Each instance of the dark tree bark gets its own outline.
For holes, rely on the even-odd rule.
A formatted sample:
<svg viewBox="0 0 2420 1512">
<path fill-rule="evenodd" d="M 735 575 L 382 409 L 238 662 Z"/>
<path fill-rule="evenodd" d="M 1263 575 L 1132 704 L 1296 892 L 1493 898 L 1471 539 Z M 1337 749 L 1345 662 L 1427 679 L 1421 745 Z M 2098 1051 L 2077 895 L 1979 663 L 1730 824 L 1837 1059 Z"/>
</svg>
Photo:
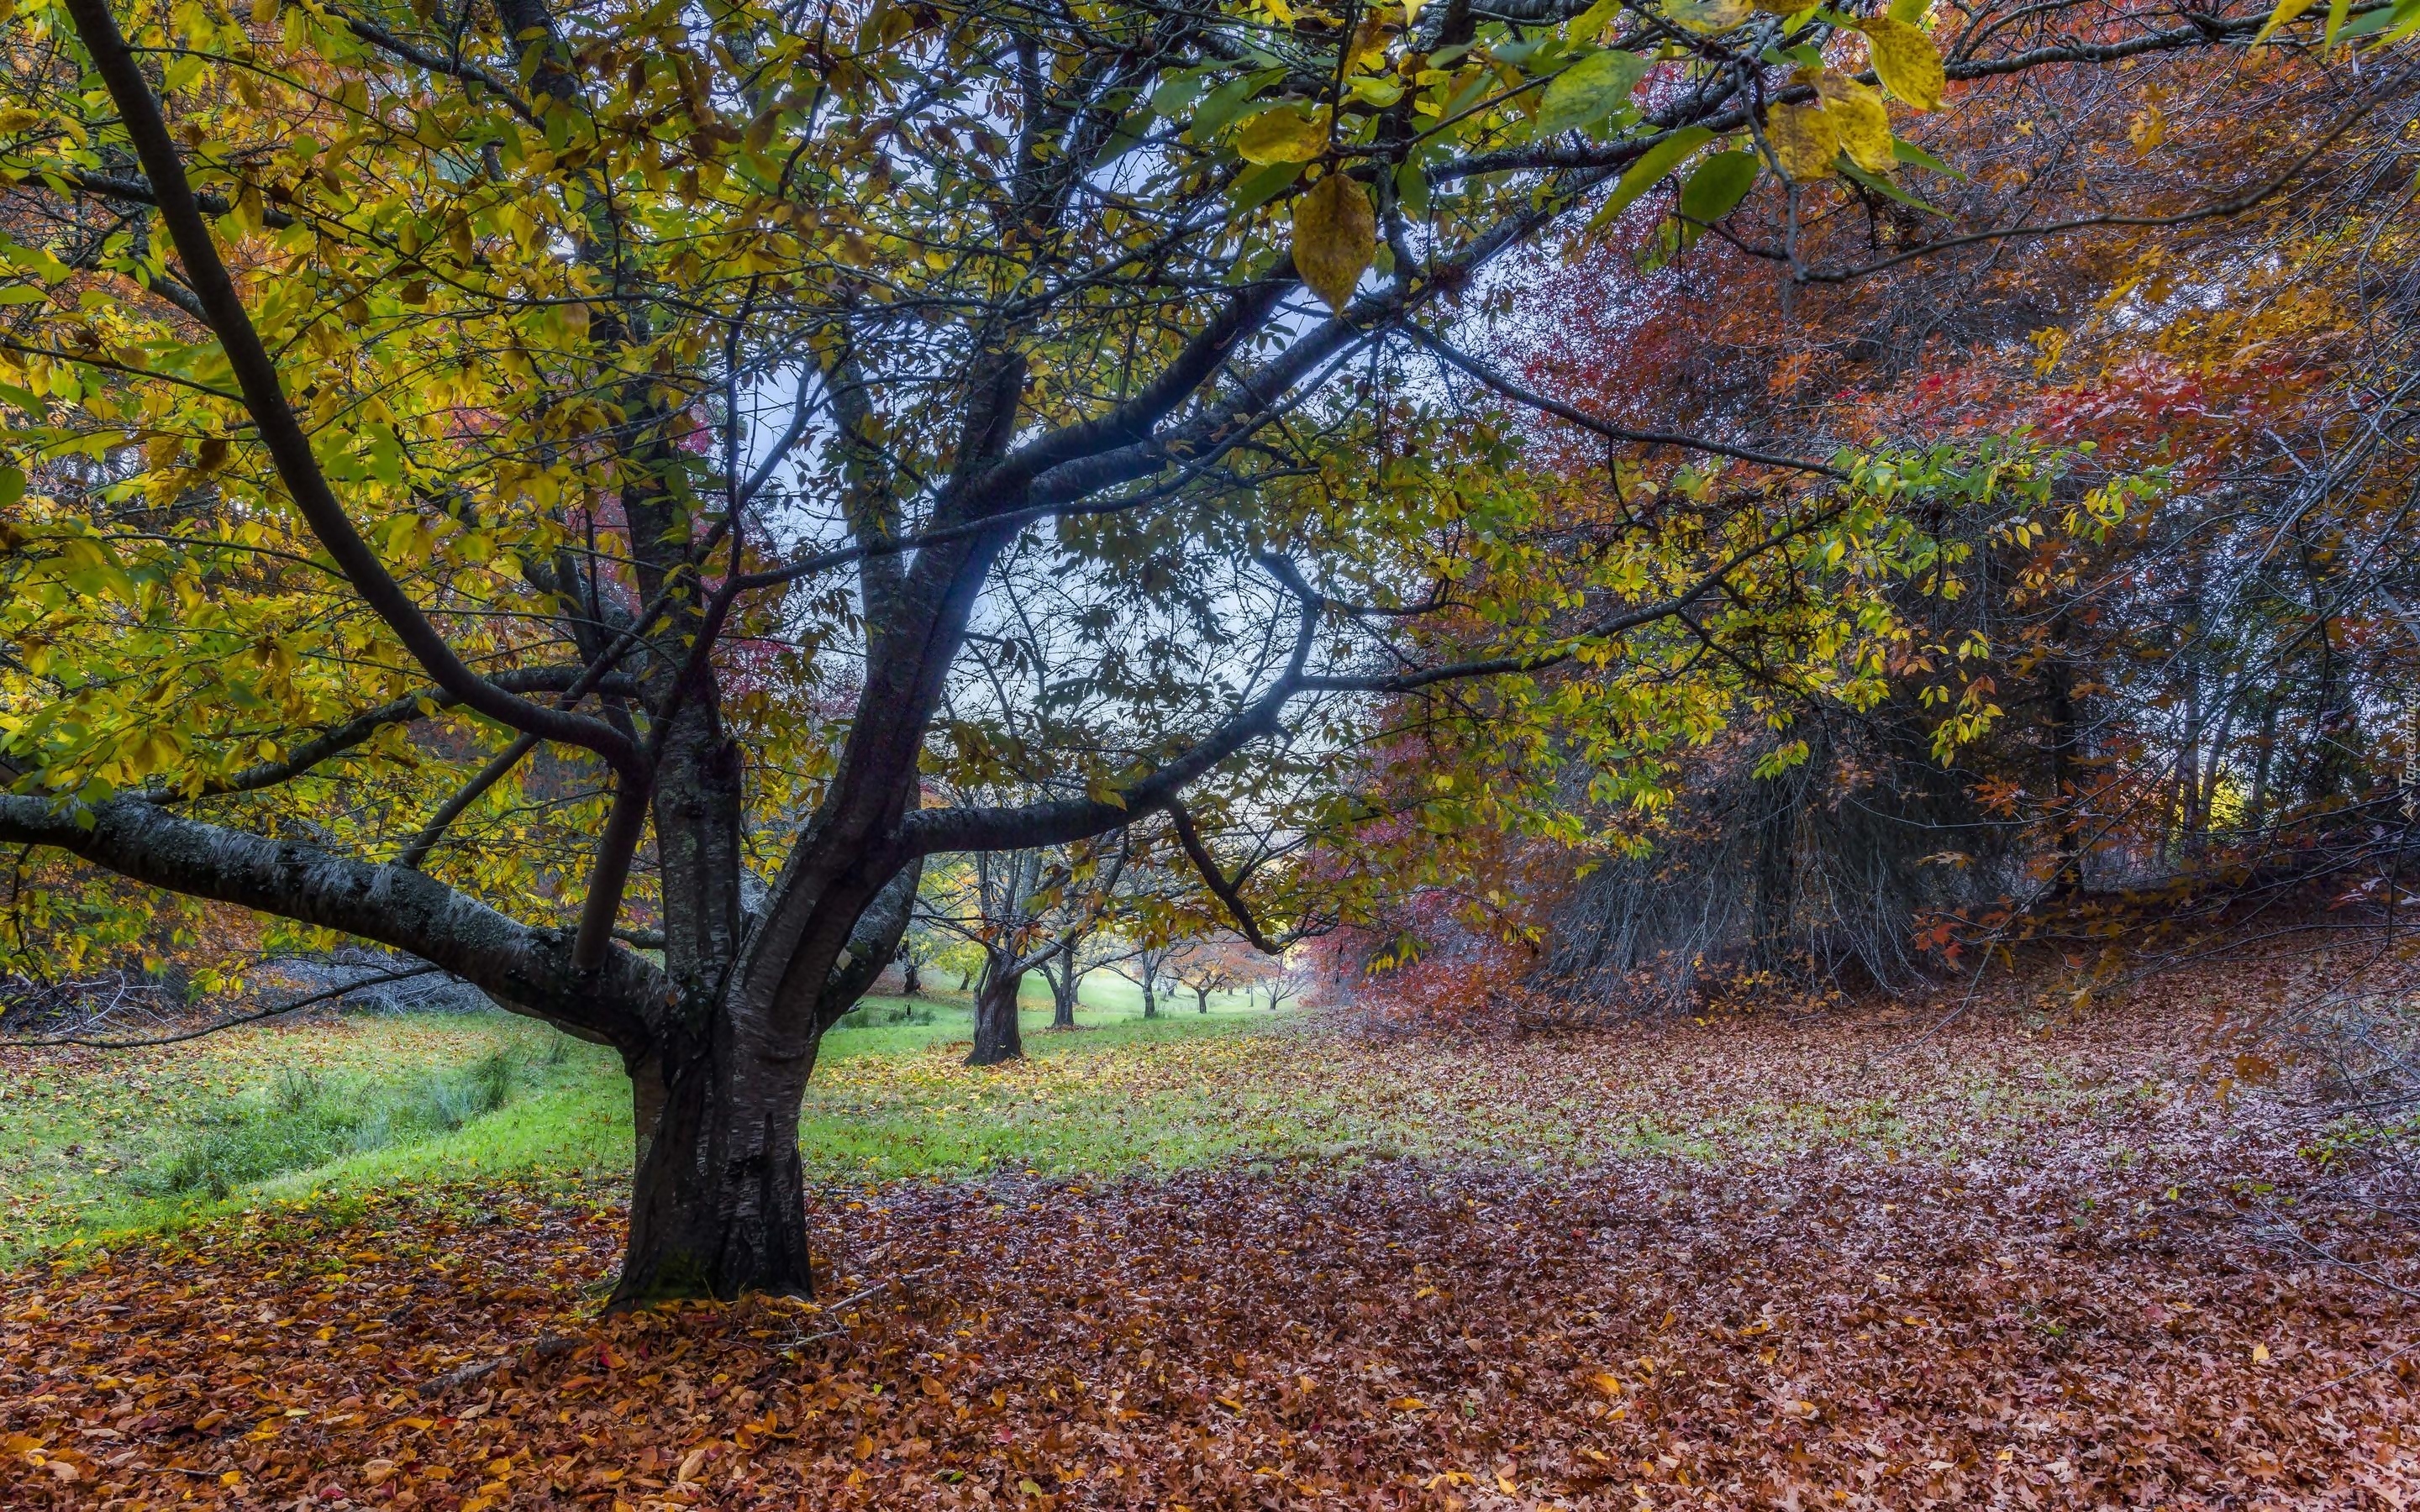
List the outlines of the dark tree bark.
<svg viewBox="0 0 2420 1512">
<path fill-rule="evenodd" d="M 739 1037 L 726 1019 L 714 1038 L 651 1068 L 660 1082 L 654 1128 L 634 1174 L 628 1252 L 614 1301 L 623 1306 L 672 1296 L 735 1296 L 749 1290 L 805 1296 L 813 1290 L 798 1137 L 799 1110 L 813 1057 L 784 1059 Z M 650 1099 L 644 1081 L 634 1076 L 634 1113 Z"/>
<path fill-rule="evenodd" d="M 1047 960 L 1044 968 L 1053 995 L 1053 1029 L 1072 1029 L 1077 1026 L 1075 1013 L 1078 1005 L 1082 973 L 1078 962 L 1082 936 L 1073 934 L 1062 942 L 1055 953 L 1055 964 Z"/>
<path fill-rule="evenodd" d="M 910 998 L 922 994 L 921 964 L 913 954 L 904 952 L 901 956 L 903 995 Z"/>
<path fill-rule="evenodd" d="M 1024 1057 L 1018 1018 L 1018 997 L 1024 974 L 1020 969 L 985 970 L 976 995 L 974 1044 L 965 1063 L 973 1066 L 990 1066 Z"/>
<path fill-rule="evenodd" d="M 2055 901 L 2070 901 L 2082 895 L 2085 883 L 2079 811 L 2083 782 L 2081 726 L 2074 698 L 2074 669 L 2068 650 L 2071 630 L 2071 615 L 2063 608 L 2051 624 L 2051 649 L 2042 663 L 2051 762 L 2053 838 L 2056 865 L 2052 896 Z"/>
</svg>

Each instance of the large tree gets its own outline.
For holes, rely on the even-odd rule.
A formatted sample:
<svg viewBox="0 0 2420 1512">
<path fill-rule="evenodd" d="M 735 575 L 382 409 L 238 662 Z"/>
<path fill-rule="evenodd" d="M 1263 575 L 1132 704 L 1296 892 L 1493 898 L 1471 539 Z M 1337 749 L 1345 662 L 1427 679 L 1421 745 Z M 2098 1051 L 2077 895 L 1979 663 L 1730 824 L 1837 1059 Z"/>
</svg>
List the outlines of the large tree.
<svg viewBox="0 0 2420 1512">
<path fill-rule="evenodd" d="M 810 1286 L 796 1119 L 820 1037 L 894 954 L 924 856 L 1073 844 L 1208 795 L 1215 812 L 1349 825 L 1352 800 L 1326 788 L 1377 699 L 1579 751 L 1645 800 L 1660 748 L 1760 705 L 1738 648 L 1775 634 L 1846 687 L 1911 637 L 1882 587 L 1942 564 L 1892 507 L 1926 476 L 1897 459 L 1807 461 L 1659 431 L 1702 456 L 1654 506 L 1574 519 L 1533 487 L 1497 419 L 1438 403 L 1440 364 L 1516 404 L 1543 403 L 1465 349 L 1456 318 L 1516 298 L 1509 260 L 1680 183 L 1681 228 L 1719 222 L 1807 280 L 1791 231 L 1809 196 L 1891 189 L 1893 108 L 1857 70 L 1921 110 L 1951 81 L 2248 40 L 2259 15 L 2053 8 L 1960 21 L 1962 44 L 1936 50 L 1914 12 L 1762 14 L 1742 0 L 1445 0 L 1406 9 L 1157 0 L 780 6 L 473 0 L 444 4 L 19 0 L 0 107 L 8 442 L 0 841 L 162 890 L 389 945 L 622 1055 L 641 1141 L 620 1298 Z M 1040 696 L 1093 710 L 1030 729 L 948 709 L 1020 635 L 997 591 L 1047 578 L 1088 659 Z M 144 904 L 54 867 L 57 919 Z M 1212 831 L 1187 848 L 1248 933 L 1260 930 Z M 1017 805 L 929 805 L 927 768 L 963 791 L 1028 787 Z"/>
</svg>

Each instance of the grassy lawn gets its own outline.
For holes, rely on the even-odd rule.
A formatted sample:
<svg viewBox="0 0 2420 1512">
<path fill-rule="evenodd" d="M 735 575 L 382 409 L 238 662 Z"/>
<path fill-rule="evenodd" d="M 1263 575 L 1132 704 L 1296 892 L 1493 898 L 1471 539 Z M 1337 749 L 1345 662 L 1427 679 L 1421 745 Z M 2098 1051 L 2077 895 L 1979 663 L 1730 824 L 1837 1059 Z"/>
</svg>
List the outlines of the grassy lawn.
<svg viewBox="0 0 2420 1512">
<path fill-rule="evenodd" d="M 631 1142 L 626 1086 L 613 1054 L 508 1014 L 343 1015 L 302 1025 L 248 1027 L 178 1046 L 133 1052 L 0 1051 L 0 1264 L 94 1231 L 161 1228 L 251 1201 L 492 1172 L 582 1183 L 627 1176 Z M 962 1002 L 876 998 L 827 1038 L 801 1135 L 811 1167 L 833 1175 L 957 1174 L 1028 1165 L 1058 1169 L 1198 1157 L 1190 1139 L 1119 1138 L 1125 1110 L 1100 1103 L 1062 1130 L 1032 1096 L 1004 1093 L 1051 1071 L 980 1073 L 959 1066 L 953 1043 L 970 1040 L 972 1017 Z M 1144 1021 L 1139 989 L 1105 975 L 1087 984 L 1076 1033 L 1050 1032 L 1047 990 L 1028 994 L 1023 1020 L 1035 1067 L 1132 1055 L 1154 1044 L 1258 1029 L 1275 1016 L 1233 995 Z M 1002 1114 L 993 1127 L 946 1121 L 959 1107 Z"/>
<path fill-rule="evenodd" d="M 829 1184 L 1010 1174 L 1115 1176 L 1232 1164 L 1263 1175 L 1282 1167 L 1344 1172 L 1374 1160 L 1582 1170 L 1642 1157 L 1750 1166 L 1847 1151 L 1859 1160 L 1958 1162 L 2055 1151 L 2084 1178 L 2110 1163 L 2165 1165 L 2166 1151 L 2196 1149 L 2226 1116 L 2187 1091 L 2191 1069 L 2155 1020 L 2136 1017 L 2038 1035 L 2005 1026 L 1926 1039 L 1902 1023 L 1808 1028 L 1683 1024 L 1648 1034 L 1387 1040 L 1348 1033 L 1319 1014 L 1249 1008 L 1239 998 L 1144 1021 L 1131 988 L 1105 980 L 1072 1032 L 1049 1031 L 1047 996 L 1027 1002 L 1027 1061 L 985 1071 L 961 1064 L 971 1015 L 946 999 L 876 999 L 829 1035 L 803 1109 L 800 1142 L 814 1180 Z M 497 1013 L 349 1018 L 233 1032 L 183 1046 L 132 1054 L 0 1052 L 0 1263 L 101 1231 L 160 1229 L 236 1206 L 498 1179 L 609 1194 L 631 1159 L 627 1086 L 611 1053 Z"/>
</svg>

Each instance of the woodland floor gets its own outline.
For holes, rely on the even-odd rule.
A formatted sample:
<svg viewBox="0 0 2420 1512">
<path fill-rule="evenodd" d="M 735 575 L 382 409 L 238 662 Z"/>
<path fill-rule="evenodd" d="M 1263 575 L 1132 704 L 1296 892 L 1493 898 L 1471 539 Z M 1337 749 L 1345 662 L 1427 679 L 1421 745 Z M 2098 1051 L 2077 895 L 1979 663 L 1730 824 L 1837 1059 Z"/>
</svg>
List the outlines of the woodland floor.
<svg viewBox="0 0 2420 1512">
<path fill-rule="evenodd" d="M 48 1253 L 0 1275 L 0 1504 L 916 1506 L 2403 1507 L 2420 1495 L 2420 1267 L 2411 1232 L 2353 1203 L 2312 1158 L 2318 1112 L 2262 1092 L 2220 1099 L 2201 1073 L 2205 989 L 2187 982 L 2074 1017 L 1897 1011 L 1508 1040 L 1374 1040 L 1309 1015 L 1218 1033 L 1099 1040 L 994 1073 L 965 1071 L 943 1043 L 838 1060 L 812 1115 L 924 1134 L 969 1175 L 827 1150 L 813 1195 L 826 1300 L 597 1317 L 622 1220 L 610 1180 L 535 1165 L 477 1180 L 433 1165 L 412 1179 L 298 1192 L 153 1234 Z M 1172 1144 L 1112 1128 L 1163 1117 L 1224 1120 Z M 952 1124 L 1022 1122 L 1017 1141 L 969 1142 Z"/>
</svg>

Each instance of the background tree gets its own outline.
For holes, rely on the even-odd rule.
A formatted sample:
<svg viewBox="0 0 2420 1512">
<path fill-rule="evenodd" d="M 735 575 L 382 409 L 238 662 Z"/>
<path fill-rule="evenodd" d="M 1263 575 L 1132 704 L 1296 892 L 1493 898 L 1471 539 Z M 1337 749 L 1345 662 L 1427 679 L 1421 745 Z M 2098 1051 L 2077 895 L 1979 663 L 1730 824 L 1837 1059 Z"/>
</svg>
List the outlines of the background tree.
<svg viewBox="0 0 2420 1512">
<path fill-rule="evenodd" d="M 912 997 L 922 995 L 925 989 L 923 971 L 940 963 L 954 938 L 933 917 L 921 897 L 902 935 L 896 956 L 902 971 L 902 995 Z"/>
<path fill-rule="evenodd" d="M 1788 728 L 1737 727 L 1676 762 L 1683 799 L 1642 817 L 1602 805 L 1589 841 L 1460 863 L 1471 884 L 1443 915 L 1398 896 L 1395 923 L 1337 943 L 1367 962 L 1412 937 L 1423 963 L 1380 996 L 1435 999 L 1449 957 L 1481 965 L 1476 996 L 1584 1011 L 1676 1006 L 1737 984 L 1864 988 L 1920 980 L 1978 943 L 2036 936 L 2093 961 L 2116 932 L 2208 937 L 2252 903 L 2304 910 L 2391 865 L 2400 843 L 2379 827 L 2393 801 L 2415 665 L 2394 608 L 2410 594 L 2410 457 L 2378 441 L 2409 427 L 2400 386 L 2413 330 L 2408 288 L 2380 262 L 2412 235 L 2409 205 L 2377 197 L 2415 109 L 2408 73 L 2392 65 L 2355 93 L 2288 29 L 2250 58 L 2182 54 L 2135 64 L 2122 90 L 2098 69 L 2044 69 L 1962 95 L 1926 140 L 1965 175 L 1926 183 L 1936 216 L 1866 184 L 1804 202 L 1794 231 L 1804 279 L 1757 280 L 1779 244 L 1725 232 L 1691 238 L 1651 199 L 1607 227 L 1609 254 L 1539 270 L 1545 318 L 1512 318 L 1504 336 L 1529 384 L 1574 401 L 1577 418 L 1541 416 L 1535 433 L 1574 479 L 1652 496 L 1669 461 L 1592 425 L 1652 429 L 1684 407 L 1705 433 L 1811 454 L 1923 441 L 2047 469 L 2028 487 L 1927 500 L 1925 520 L 1972 562 L 1962 597 L 1905 606 L 1962 643 L 1956 659 L 1898 658 L 1881 702 L 1861 709 L 1769 671 Z M 1989 683 L 1993 725 L 1945 753 L 1932 741 L 1939 699 Z M 2303 145 L 2276 157 L 2243 152 L 2245 137 L 2278 129 Z M 2096 493 L 2110 508 L 2105 529 L 2068 524 Z M 1977 224 L 2051 233 L 1964 239 Z M 1890 279 L 1834 276 L 1874 262 L 1894 266 Z M 1591 775 L 1580 763 L 1555 765 L 1574 788 Z"/>
<path fill-rule="evenodd" d="M 1198 1013 L 1207 1014 L 1210 995 L 1247 989 L 1259 964 L 1249 954 L 1249 948 L 1231 939 L 1193 939 L 1174 961 L 1170 970 L 1176 980 L 1193 995 Z"/>
</svg>

